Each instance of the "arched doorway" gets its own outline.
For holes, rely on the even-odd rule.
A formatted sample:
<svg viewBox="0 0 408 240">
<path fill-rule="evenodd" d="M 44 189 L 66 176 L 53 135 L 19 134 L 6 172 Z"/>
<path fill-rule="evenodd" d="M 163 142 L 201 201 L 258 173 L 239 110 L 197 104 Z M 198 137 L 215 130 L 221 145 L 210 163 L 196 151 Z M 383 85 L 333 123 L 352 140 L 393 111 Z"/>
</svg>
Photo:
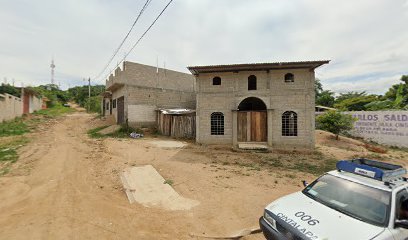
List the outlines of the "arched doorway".
<svg viewBox="0 0 408 240">
<path fill-rule="evenodd" d="M 237 127 L 238 139 L 239 142 L 267 142 L 267 109 L 265 103 L 261 99 L 254 97 L 248 97 L 241 102 L 238 107 L 238 123 Z"/>
</svg>

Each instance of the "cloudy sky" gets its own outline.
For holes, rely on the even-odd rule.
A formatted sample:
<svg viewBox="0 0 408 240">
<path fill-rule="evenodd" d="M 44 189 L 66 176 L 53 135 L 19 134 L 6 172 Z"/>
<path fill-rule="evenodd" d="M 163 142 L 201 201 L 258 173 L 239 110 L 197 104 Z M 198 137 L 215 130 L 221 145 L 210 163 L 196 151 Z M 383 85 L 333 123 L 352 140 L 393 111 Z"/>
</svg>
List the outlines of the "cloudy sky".
<svg viewBox="0 0 408 240">
<path fill-rule="evenodd" d="M 325 88 L 336 92 L 359 91 L 382 94 L 404 74 L 408 74 L 408 0 L 275 0 L 174 0 L 153 28 L 126 59 L 155 66 L 158 58 L 161 67 L 187 72 L 186 66 L 197 65 L 330 59 L 332 63 L 318 69 L 316 76 L 321 79 Z M 56 67 L 56 81 L 63 88 L 84 84 L 83 78 L 94 78 L 103 68 L 129 29 L 143 5 L 145 0 L 12 0 L 0 0 L 0 80 L 12 83 L 13 78 L 16 86 L 45 84 L 50 82 L 50 61 L 54 56 Z M 113 69 L 168 2 L 168 0 L 152 0 L 128 40 L 103 76 Z M 102 77 L 92 83 L 105 83 Z"/>
</svg>

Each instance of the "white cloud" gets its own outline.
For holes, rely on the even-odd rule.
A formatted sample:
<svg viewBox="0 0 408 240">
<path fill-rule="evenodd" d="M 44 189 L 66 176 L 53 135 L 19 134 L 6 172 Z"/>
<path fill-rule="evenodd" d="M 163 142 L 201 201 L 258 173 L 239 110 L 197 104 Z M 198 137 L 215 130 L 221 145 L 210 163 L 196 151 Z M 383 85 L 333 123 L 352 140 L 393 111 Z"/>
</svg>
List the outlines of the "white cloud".
<svg viewBox="0 0 408 240">
<path fill-rule="evenodd" d="M 337 82 L 328 85 L 327 89 L 328 89 L 337 93 L 343 93 L 353 91 L 365 91 L 369 93 L 380 94 L 384 94 L 391 86 L 400 82 L 399 80 L 402 75 L 393 75 L 395 76 L 390 76 L 377 78 L 377 77 L 365 79 L 359 81 L 355 81 L 347 82 L 349 81 Z"/>
<path fill-rule="evenodd" d="M 161 67 L 166 60 L 166 67 L 186 72 L 187 65 L 251 62 L 265 62 L 281 60 L 299 60 L 332 59 L 332 63 L 317 70 L 317 76 L 321 78 L 325 87 L 339 91 L 346 89 L 353 90 L 365 90 L 378 93 L 384 92 L 388 85 L 386 79 L 396 82 L 401 74 L 407 74 L 406 65 L 408 61 L 408 33 L 405 28 L 408 17 L 406 7 L 408 0 L 396 0 L 391 3 L 387 0 L 370 1 L 298 0 L 289 1 L 281 0 L 268 1 L 262 0 L 227 0 L 221 1 L 186 0 L 173 2 L 162 17 L 128 58 L 128 60 L 154 65 L 158 55 Z M 57 80 L 65 86 L 82 83 L 82 78 L 95 75 L 100 71 L 131 25 L 143 2 L 130 0 L 118 1 L 96 0 L 83 1 L 65 0 L 57 1 L 2 0 L 0 4 L 0 29 L 5 32 L 0 39 L 0 78 L 6 77 L 33 84 L 42 84 L 48 82 L 50 77 L 49 65 L 52 55 L 55 55 Z M 111 70 L 151 22 L 167 2 L 163 0 L 152 2 L 117 58 L 112 62 Z"/>
</svg>

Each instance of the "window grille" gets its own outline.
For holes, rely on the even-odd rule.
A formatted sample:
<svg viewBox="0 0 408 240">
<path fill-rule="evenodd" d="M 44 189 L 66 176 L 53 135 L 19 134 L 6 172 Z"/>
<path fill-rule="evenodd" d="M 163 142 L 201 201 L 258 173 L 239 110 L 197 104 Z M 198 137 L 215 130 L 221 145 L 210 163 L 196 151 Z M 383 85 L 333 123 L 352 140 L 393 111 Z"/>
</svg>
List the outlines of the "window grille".
<svg viewBox="0 0 408 240">
<path fill-rule="evenodd" d="M 211 135 L 224 135 L 224 114 L 220 112 L 215 112 L 211 114 Z"/>
<path fill-rule="evenodd" d="M 297 136 L 297 115 L 295 112 L 291 111 L 287 111 L 282 114 L 282 136 Z"/>
</svg>

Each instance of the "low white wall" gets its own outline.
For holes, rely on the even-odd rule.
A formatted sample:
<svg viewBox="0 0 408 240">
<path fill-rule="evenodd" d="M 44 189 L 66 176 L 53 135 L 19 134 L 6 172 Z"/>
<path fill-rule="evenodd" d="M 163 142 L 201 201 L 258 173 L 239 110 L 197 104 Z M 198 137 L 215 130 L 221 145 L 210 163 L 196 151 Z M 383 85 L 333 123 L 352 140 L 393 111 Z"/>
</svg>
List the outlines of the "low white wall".
<svg viewBox="0 0 408 240">
<path fill-rule="evenodd" d="M 361 137 L 367 140 L 371 140 L 375 142 L 387 145 L 393 146 L 404 147 L 408 147 L 408 111 L 358 111 L 354 112 L 344 112 L 351 115 L 359 119 L 354 124 L 354 129 L 350 133 L 354 136 Z"/>
<path fill-rule="evenodd" d="M 7 94 L 0 94 L 0 122 L 11 120 L 17 117 L 18 117 L 22 116 L 23 110 L 23 104 L 20 98 Z"/>
</svg>

